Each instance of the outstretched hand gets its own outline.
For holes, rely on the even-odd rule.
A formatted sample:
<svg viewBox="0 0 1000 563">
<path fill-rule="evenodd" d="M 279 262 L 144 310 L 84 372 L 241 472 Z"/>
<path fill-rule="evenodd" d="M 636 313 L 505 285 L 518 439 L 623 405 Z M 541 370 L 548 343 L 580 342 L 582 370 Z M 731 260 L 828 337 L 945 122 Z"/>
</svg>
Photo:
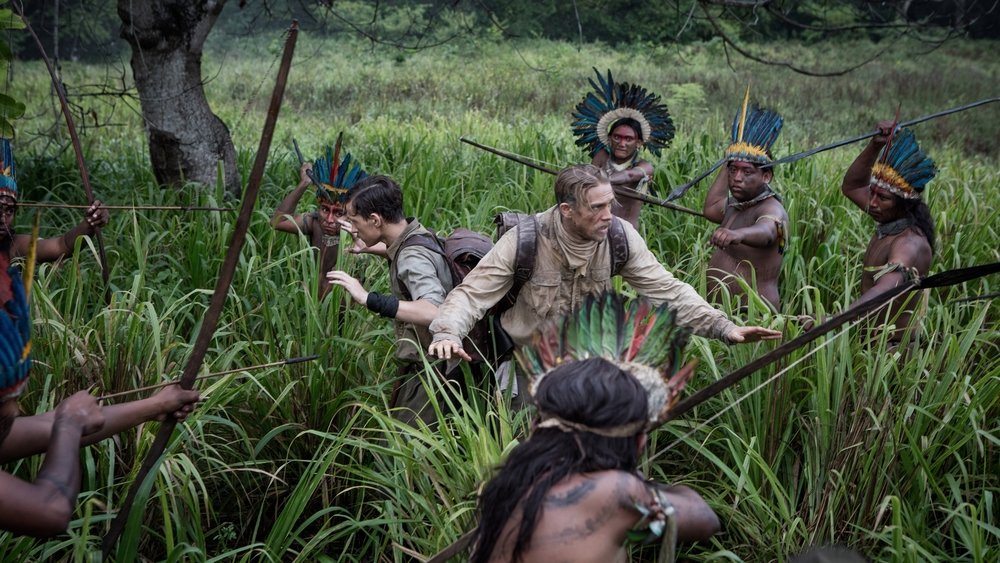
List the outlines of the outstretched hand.
<svg viewBox="0 0 1000 563">
<path fill-rule="evenodd" d="M 458 357 L 470 362 L 472 361 L 472 357 L 464 350 L 460 343 L 452 340 L 441 340 L 430 344 L 428 350 L 428 354 L 445 360 L 451 360 L 453 356 Z"/>
<path fill-rule="evenodd" d="M 339 286 L 348 291 L 354 301 L 359 304 L 366 305 L 369 293 L 361 284 L 357 279 L 342 271 L 336 270 L 332 270 L 325 275 L 330 284 Z"/>
<path fill-rule="evenodd" d="M 726 340 L 731 343 L 748 343 L 763 340 L 778 340 L 782 338 L 782 332 L 757 326 L 745 326 L 743 327 L 736 327 L 730 330 L 725 336 Z"/>
</svg>

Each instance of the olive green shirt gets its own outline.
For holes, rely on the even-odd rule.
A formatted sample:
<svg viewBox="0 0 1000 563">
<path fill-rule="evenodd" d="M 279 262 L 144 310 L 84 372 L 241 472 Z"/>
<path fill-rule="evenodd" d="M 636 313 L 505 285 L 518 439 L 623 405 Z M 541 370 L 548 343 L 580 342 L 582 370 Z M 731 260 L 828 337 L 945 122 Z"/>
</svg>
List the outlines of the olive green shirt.
<svg viewBox="0 0 1000 563">
<path fill-rule="evenodd" d="M 529 343 L 532 335 L 542 322 L 568 313 L 580 305 L 585 297 L 611 288 L 611 265 L 607 239 L 597 244 L 590 260 L 583 268 L 571 269 L 558 241 L 553 222 L 561 220 L 557 206 L 536 215 L 539 223 L 537 255 L 532 275 L 519 292 L 515 304 L 501 316 L 501 324 L 518 346 Z M 620 274 L 638 293 L 650 299 L 653 304 L 668 303 L 676 313 L 679 325 L 691 328 L 696 335 L 721 339 L 736 326 L 721 312 L 712 307 L 689 285 L 677 279 L 662 266 L 633 227 L 622 221 L 629 247 L 629 256 Z M 495 246 L 447 297 L 430 327 L 435 341 L 444 340 L 460 341 L 480 318 L 512 288 L 517 242 L 517 227 L 504 235 Z"/>
</svg>

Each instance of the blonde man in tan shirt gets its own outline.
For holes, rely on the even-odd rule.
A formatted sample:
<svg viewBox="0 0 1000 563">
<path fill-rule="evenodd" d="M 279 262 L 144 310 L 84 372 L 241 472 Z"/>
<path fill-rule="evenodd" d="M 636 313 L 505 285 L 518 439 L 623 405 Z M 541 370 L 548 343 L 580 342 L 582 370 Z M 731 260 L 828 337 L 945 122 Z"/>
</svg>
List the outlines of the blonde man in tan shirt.
<svg viewBox="0 0 1000 563">
<path fill-rule="evenodd" d="M 537 250 L 533 272 L 518 294 L 515 304 L 501 316 L 501 325 L 518 346 L 527 343 L 537 327 L 544 321 L 571 311 L 587 296 L 612 287 L 608 234 L 615 220 L 627 238 L 629 253 L 619 274 L 637 291 L 656 305 L 667 301 L 676 312 L 678 324 L 691 328 L 695 334 L 734 343 L 781 338 L 780 332 L 760 327 L 739 327 L 710 305 L 687 284 L 677 279 L 661 265 L 632 226 L 613 216 L 614 193 L 606 173 L 592 165 L 578 165 L 561 170 L 555 184 L 556 206 L 536 215 L 538 221 Z M 460 342 L 478 320 L 512 288 L 518 237 L 516 227 L 503 236 L 472 272 L 448 296 L 430 327 L 433 337 L 429 353 L 448 360 L 456 356 L 469 359 Z"/>
</svg>

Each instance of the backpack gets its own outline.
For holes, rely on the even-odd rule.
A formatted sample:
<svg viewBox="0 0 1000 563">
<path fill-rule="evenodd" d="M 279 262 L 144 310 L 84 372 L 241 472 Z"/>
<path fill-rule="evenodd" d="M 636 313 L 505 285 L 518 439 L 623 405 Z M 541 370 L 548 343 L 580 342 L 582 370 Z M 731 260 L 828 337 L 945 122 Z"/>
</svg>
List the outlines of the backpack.
<svg viewBox="0 0 1000 563">
<path fill-rule="evenodd" d="M 428 249 L 443 256 L 451 271 L 452 287 L 458 286 L 468 274 L 493 247 L 493 243 L 488 236 L 460 227 L 454 231 L 450 237 L 442 238 L 433 233 L 414 235 L 403 242 L 400 247 L 400 251 L 407 247 L 418 246 Z M 467 336 L 463 347 L 473 358 L 475 362 L 486 362 L 496 365 L 513 350 L 513 343 L 499 325 L 499 314 L 492 310 L 475 324 Z M 407 300 L 412 299 L 404 285 L 403 290 L 404 296 Z"/>
<path fill-rule="evenodd" d="M 522 287 L 533 275 L 537 253 L 539 224 L 536 215 L 511 212 L 502 212 L 495 217 L 496 241 L 515 226 L 519 227 L 515 259 L 513 286 L 488 313 L 474 325 L 467 338 L 471 341 L 472 346 L 463 346 L 476 361 L 487 361 L 493 363 L 505 358 L 513 349 L 513 342 L 500 325 L 500 315 L 513 306 Z M 442 238 L 433 233 L 412 236 L 401 244 L 400 250 L 410 246 L 421 246 L 442 255 L 451 270 L 453 287 L 457 287 L 468 274 L 493 247 L 494 243 L 485 235 L 463 228 L 458 228 L 448 237 Z M 615 217 L 608 232 L 610 260 L 612 276 L 619 275 L 629 257 L 628 241 L 621 220 Z M 410 295 L 404 295 L 409 301 Z"/>
</svg>

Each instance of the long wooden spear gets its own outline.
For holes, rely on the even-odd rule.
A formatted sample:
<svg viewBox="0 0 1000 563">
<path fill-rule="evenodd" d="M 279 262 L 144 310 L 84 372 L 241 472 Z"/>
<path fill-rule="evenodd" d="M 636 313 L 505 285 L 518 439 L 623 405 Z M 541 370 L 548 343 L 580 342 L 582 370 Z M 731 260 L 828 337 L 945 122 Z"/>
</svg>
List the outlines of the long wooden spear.
<svg viewBox="0 0 1000 563">
<path fill-rule="evenodd" d="M 19 1 L 17 4 L 18 14 L 24 22 L 26 29 L 34 40 L 36 45 L 50 75 L 53 86 L 56 92 L 67 127 L 86 197 L 89 205 L 93 204 L 95 200 L 90 180 L 89 172 L 84 159 L 82 148 L 75 126 L 62 82 L 57 75 L 40 39 L 31 26 L 23 11 L 23 7 Z M 100 227 L 94 227 L 94 231 L 105 290 L 105 302 L 109 305 L 111 300 L 110 275 L 102 233 Z"/>
<path fill-rule="evenodd" d="M 775 160 L 761 167 L 772 167 L 777 165 L 790 163 L 819 153 L 870 138 L 880 134 L 877 130 L 865 134 L 833 142 Z M 1000 97 L 994 97 L 981 100 L 902 122 L 898 123 L 898 127 L 907 127 L 945 116 L 999 101 Z"/>
<path fill-rule="evenodd" d="M 102 204 L 100 208 L 111 210 L 142 211 L 170 211 L 193 212 L 199 211 L 212 212 L 224 212 L 235 211 L 235 208 L 224 207 L 196 206 L 138 205 L 106 205 Z M 20 207 L 35 208 L 70 209 L 87 209 L 91 205 L 42 202 L 26 202 L 20 201 L 16 204 Z"/>
<path fill-rule="evenodd" d="M 299 24 L 294 20 L 290 26 L 261 138 L 232 238 L 213 293 L 209 307 L 205 314 L 190 357 L 179 383 L 184 390 L 192 388 L 214 334 L 234 276 L 259 191 L 294 52 Z M 176 420 L 169 417 L 161 425 L 153 443 L 142 464 L 119 511 L 102 541 L 103 559 L 108 560 L 111 552 L 124 528 L 139 491 L 151 470 L 161 459 L 164 450 L 176 424 Z"/>
<path fill-rule="evenodd" d="M 200 375 L 195 378 L 198 381 L 220 377 L 231 374 L 238 373 L 247 372 L 259 369 L 263 369 L 312 361 L 318 359 L 320 355 L 312 355 L 308 356 L 290 358 L 269 363 L 232 369 Z M 182 382 L 179 379 L 159 383 L 113 393 L 102 395 L 98 397 L 99 401 L 155 390 L 172 385 L 178 385 Z"/>
<path fill-rule="evenodd" d="M 654 205 L 700 217 L 704 217 L 704 215 L 697 211 L 671 203 L 667 200 L 663 200 L 625 188 L 613 186 L 615 194 L 624 197 L 637 200 Z M 558 171 L 534 163 L 522 156 L 506 151 L 478 143 L 465 137 L 461 137 L 460 141 L 489 152 L 551 175 L 557 175 Z"/>
<path fill-rule="evenodd" d="M 841 313 L 792 340 L 785 343 L 741 368 L 734 371 L 674 406 L 650 431 L 663 424 L 679 417 L 705 401 L 769 364 L 773 363 L 831 331 L 851 321 L 869 314 L 907 291 L 955 285 L 994 273 L 1000 272 L 1000 262 L 959 269 L 950 270 L 921 279 L 913 280 L 890 289 L 859 305 Z M 462 535 L 459 539 L 428 559 L 425 563 L 444 563 L 465 549 L 473 539 L 475 529 Z"/>
<path fill-rule="evenodd" d="M 874 131 L 869 133 L 834 142 L 775 160 L 761 167 L 765 168 L 797 161 L 815 154 L 867 139 L 877 135 L 879 131 Z M 900 123 L 899 127 L 905 127 L 925 122 L 930 120 L 995 102 L 1000 101 L 1000 97 L 985 99 Z M 673 201 L 683 196 L 688 190 L 717 169 L 724 163 L 726 159 L 721 159 L 710 168 L 686 184 L 674 189 L 664 201 Z"/>
</svg>

